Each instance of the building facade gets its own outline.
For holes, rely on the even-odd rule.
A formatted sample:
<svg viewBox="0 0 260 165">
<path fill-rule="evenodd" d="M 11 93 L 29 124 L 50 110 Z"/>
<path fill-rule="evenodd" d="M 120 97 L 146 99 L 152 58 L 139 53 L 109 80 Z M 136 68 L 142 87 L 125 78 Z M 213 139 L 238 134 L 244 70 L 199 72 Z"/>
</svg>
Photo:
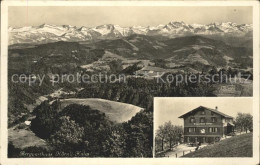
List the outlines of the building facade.
<svg viewBox="0 0 260 165">
<path fill-rule="evenodd" d="M 212 143 L 219 140 L 226 135 L 234 131 L 233 117 L 230 116 L 223 113 L 219 111 L 217 107 L 216 108 L 216 109 L 207 108 L 207 107 L 200 106 L 200 107 L 194 109 L 186 113 L 179 117 L 184 119 L 184 142 L 187 143 L 201 142 L 202 143 Z"/>
</svg>

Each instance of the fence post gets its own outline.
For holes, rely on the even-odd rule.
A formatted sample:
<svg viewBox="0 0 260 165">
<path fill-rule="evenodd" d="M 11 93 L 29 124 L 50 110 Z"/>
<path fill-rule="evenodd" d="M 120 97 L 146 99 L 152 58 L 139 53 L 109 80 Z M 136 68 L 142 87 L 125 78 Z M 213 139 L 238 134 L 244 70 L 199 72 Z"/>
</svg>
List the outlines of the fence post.
<svg viewBox="0 0 260 165">
<path fill-rule="evenodd" d="M 177 152 L 176 154 L 176 159 L 177 157 Z"/>
<path fill-rule="evenodd" d="M 183 157 L 184 155 L 184 150 L 183 152 Z"/>
</svg>

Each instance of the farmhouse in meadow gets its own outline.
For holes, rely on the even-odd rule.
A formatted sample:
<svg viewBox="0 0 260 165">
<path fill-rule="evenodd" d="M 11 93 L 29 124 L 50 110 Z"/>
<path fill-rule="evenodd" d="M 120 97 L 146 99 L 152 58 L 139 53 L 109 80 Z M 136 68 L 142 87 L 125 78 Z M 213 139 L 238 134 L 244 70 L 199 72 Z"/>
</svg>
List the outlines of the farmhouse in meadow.
<svg viewBox="0 0 260 165">
<path fill-rule="evenodd" d="M 147 66 L 145 67 L 144 67 L 141 69 L 137 71 L 137 75 L 144 75 L 155 76 L 159 74 L 161 74 L 167 71 L 168 70 L 159 67 Z"/>
<path fill-rule="evenodd" d="M 159 77 L 165 74 L 166 73 L 177 73 L 180 71 L 177 69 L 166 69 L 158 67 L 150 66 L 146 66 L 139 70 L 137 70 L 135 74 L 138 76 L 145 76 L 145 78 L 154 78 Z"/>
<path fill-rule="evenodd" d="M 179 117 L 184 119 L 184 142 L 188 143 L 192 142 L 211 143 L 217 141 L 224 136 L 234 131 L 233 117 L 230 116 L 223 113 L 219 111 L 217 107 L 214 109 L 209 108 L 201 106 L 198 107 L 184 114 Z"/>
</svg>

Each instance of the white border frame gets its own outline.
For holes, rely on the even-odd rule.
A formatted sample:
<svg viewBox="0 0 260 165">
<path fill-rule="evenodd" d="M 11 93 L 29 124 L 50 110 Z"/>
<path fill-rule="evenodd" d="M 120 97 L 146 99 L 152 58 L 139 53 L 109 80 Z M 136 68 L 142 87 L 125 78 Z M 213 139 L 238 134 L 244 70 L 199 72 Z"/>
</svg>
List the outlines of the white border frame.
<svg viewBox="0 0 260 165">
<path fill-rule="evenodd" d="M 50 164 L 61 165 L 82 164 L 86 163 L 91 164 L 100 164 L 105 163 L 108 165 L 123 164 L 142 164 L 146 163 L 153 164 L 168 164 L 172 163 L 185 165 L 192 164 L 215 164 L 227 165 L 234 164 L 238 165 L 251 164 L 259 164 L 259 2 L 255 1 L 182 1 L 29 1 L 23 0 L 25 1 L 2 1 L 1 4 L 1 67 L 1 132 L 1 158 L 0 162 L 5 165 L 30 164 Z M 7 103 L 8 99 L 7 74 L 8 38 L 8 6 L 32 6 L 253 6 L 253 34 L 254 38 L 253 43 L 253 60 L 254 58 L 253 66 L 254 76 L 253 89 L 253 105 L 254 109 L 253 114 L 254 125 L 253 146 L 253 158 L 180 158 L 176 159 L 162 158 L 7 158 L 7 146 L 8 142 L 7 127 Z"/>
</svg>

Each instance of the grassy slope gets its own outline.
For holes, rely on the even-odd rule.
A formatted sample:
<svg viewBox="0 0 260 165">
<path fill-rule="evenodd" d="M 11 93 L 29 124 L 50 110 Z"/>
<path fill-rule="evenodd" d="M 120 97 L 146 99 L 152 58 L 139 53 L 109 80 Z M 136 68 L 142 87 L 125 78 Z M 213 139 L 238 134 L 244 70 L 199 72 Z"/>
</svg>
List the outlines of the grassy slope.
<svg viewBox="0 0 260 165">
<path fill-rule="evenodd" d="M 252 152 L 252 133 L 247 133 L 249 134 L 244 134 L 233 137 L 219 142 L 212 145 L 207 146 L 199 150 L 188 154 L 183 156 L 184 157 L 252 157 L 253 153 Z"/>
<path fill-rule="evenodd" d="M 70 98 L 72 99 L 67 99 L 61 100 L 61 109 L 71 104 L 76 104 L 87 105 L 94 109 L 98 110 L 106 114 L 106 116 L 108 116 L 111 121 L 114 121 L 118 123 L 124 122 L 130 120 L 135 114 L 139 112 L 142 108 L 129 104 L 112 101 L 102 99 L 92 98 L 86 99 L 82 99 Z"/>
<path fill-rule="evenodd" d="M 16 130 L 10 129 L 8 131 L 8 138 L 9 142 L 11 142 L 16 148 L 23 149 L 29 147 L 37 146 L 38 147 L 48 148 L 49 147 L 47 143 L 42 139 L 41 139 L 35 135 L 32 131 L 29 130 L 19 129 Z"/>
</svg>

